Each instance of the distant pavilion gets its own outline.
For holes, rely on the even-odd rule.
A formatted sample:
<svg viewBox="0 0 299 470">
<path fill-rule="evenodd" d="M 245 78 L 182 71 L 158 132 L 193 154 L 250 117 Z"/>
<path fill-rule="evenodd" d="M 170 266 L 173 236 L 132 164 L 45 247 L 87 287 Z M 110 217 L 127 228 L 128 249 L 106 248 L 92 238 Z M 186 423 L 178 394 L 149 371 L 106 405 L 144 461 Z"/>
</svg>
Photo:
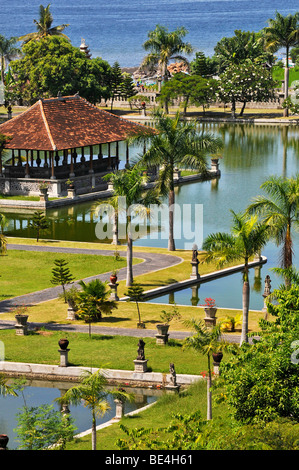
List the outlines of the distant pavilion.
<svg viewBox="0 0 299 470">
<path fill-rule="evenodd" d="M 41 99 L 27 110 L 16 117 L 0 125 L 0 133 L 11 137 L 5 148 L 11 150 L 11 157 L 9 163 L 4 165 L 0 162 L 0 180 L 0 191 L 9 194 L 37 194 L 40 181 L 49 180 L 49 195 L 60 196 L 66 194 L 66 180 L 73 180 L 78 193 L 90 192 L 91 188 L 95 189 L 103 187 L 101 176 L 119 168 L 119 144 L 127 139 L 129 135 L 136 134 L 141 130 L 153 133 L 153 129 L 117 116 L 98 108 L 77 95 L 47 99 Z M 126 164 L 129 164 L 129 147 L 126 142 Z M 102 150 L 104 144 L 107 156 L 104 157 Z"/>
</svg>

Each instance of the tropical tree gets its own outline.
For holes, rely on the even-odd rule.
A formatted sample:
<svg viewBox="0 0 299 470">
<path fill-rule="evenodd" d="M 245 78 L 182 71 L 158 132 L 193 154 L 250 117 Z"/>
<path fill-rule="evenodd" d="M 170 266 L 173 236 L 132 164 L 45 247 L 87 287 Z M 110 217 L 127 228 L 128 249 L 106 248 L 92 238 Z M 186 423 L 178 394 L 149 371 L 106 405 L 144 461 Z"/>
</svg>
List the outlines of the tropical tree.
<svg viewBox="0 0 299 470">
<path fill-rule="evenodd" d="M 103 98 L 107 99 L 109 96 L 110 65 L 99 57 L 91 59 L 86 57 L 78 47 L 74 47 L 69 41 L 62 37 L 54 36 L 47 36 L 37 41 L 31 41 L 22 46 L 22 58 L 10 62 L 10 70 L 11 74 L 14 78 L 6 88 L 6 95 L 11 100 L 21 99 L 32 104 L 41 98 L 49 98 L 57 96 L 59 92 L 63 95 L 73 95 L 78 92 L 84 98 L 95 104 Z"/>
<path fill-rule="evenodd" d="M 112 110 L 115 97 L 121 95 L 124 78 L 122 74 L 120 66 L 118 62 L 115 62 L 111 68 L 110 77 L 110 90 L 111 106 L 111 110 Z"/>
<path fill-rule="evenodd" d="M 188 60 L 180 54 L 191 54 L 193 50 L 191 45 L 183 41 L 188 32 L 184 27 L 177 28 L 176 30 L 169 32 L 165 26 L 157 25 L 155 30 L 149 32 L 147 41 L 143 44 L 143 48 L 150 53 L 143 59 L 142 67 L 153 67 L 157 66 L 163 81 L 168 81 L 169 73 L 167 67 L 170 60 L 179 60 L 188 64 Z"/>
<path fill-rule="evenodd" d="M 263 29 L 262 33 L 265 40 L 265 47 L 272 52 L 276 52 L 279 48 L 284 47 L 286 54 L 285 74 L 284 87 L 284 98 L 288 99 L 289 75 L 289 55 L 291 47 L 299 45 L 299 11 L 293 15 L 291 14 L 284 16 L 276 11 L 276 15 L 274 19 L 269 19 L 268 22 L 269 26 Z M 288 117 L 288 108 L 285 108 L 284 115 Z"/>
<path fill-rule="evenodd" d="M 54 262 L 55 266 L 56 267 L 52 269 L 52 276 L 51 283 L 55 285 L 61 285 L 62 287 L 65 302 L 67 302 L 66 294 L 65 290 L 65 286 L 70 283 L 73 282 L 74 278 L 70 272 L 70 271 L 68 267 L 67 268 L 68 262 L 63 259 L 56 259 Z"/>
<path fill-rule="evenodd" d="M 174 206 L 175 202 L 174 181 L 174 171 L 176 167 L 180 167 L 195 168 L 204 174 L 207 170 L 207 166 L 206 155 L 217 151 L 222 145 L 222 140 L 206 133 L 199 133 L 195 121 L 184 122 L 180 120 L 180 113 L 177 112 L 175 118 L 171 118 L 165 115 L 161 110 L 157 110 L 153 115 L 155 128 L 157 133 L 150 135 L 142 133 L 138 136 L 132 137 L 132 141 L 150 141 L 150 146 L 139 159 L 138 165 L 149 168 L 157 166 L 160 166 L 160 170 L 156 188 L 159 194 L 164 197 L 168 196 L 169 208 L 169 235 L 168 250 L 175 251 L 174 230 Z"/>
<path fill-rule="evenodd" d="M 268 101 L 274 98 L 275 94 L 274 91 L 276 83 L 272 78 L 272 73 L 261 64 L 257 64 L 249 59 L 237 64 L 232 64 L 226 68 L 224 72 L 220 74 L 216 94 L 218 100 L 225 103 L 230 102 L 232 106 L 232 117 L 235 118 L 236 106 L 236 102 L 242 102 L 243 104 L 240 114 L 241 117 L 245 109 L 246 103 L 251 101 L 256 102 Z"/>
<path fill-rule="evenodd" d="M 137 326 L 137 327 L 141 328 L 144 327 L 144 323 L 141 320 L 140 310 L 139 306 L 139 302 L 142 302 L 144 299 L 143 292 L 144 294 L 144 289 L 139 285 L 134 283 L 128 288 L 128 292 L 124 294 L 129 297 L 128 301 L 134 301 L 136 304 L 138 314 L 138 318 L 139 320 Z"/>
<path fill-rule="evenodd" d="M 126 225 L 126 232 L 124 236 L 127 242 L 127 274 L 126 285 L 131 286 L 133 282 L 133 242 L 134 238 L 138 238 L 138 233 L 134 234 L 135 227 L 133 223 L 134 217 L 139 216 L 144 218 L 150 215 L 149 205 L 161 203 L 154 190 L 145 190 L 145 185 L 148 180 L 148 178 L 140 168 L 134 167 L 126 170 L 108 174 L 104 178 L 108 181 L 110 181 L 113 186 L 114 196 L 120 204 L 118 204 L 118 216 L 125 215 Z M 111 205 L 116 207 L 116 203 Z"/>
<path fill-rule="evenodd" d="M 0 35 L 0 48 L 1 70 L 1 80 L 4 85 L 6 81 L 5 78 L 5 71 L 7 66 L 10 61 L 17 57 L 20 52 L 20 49 L 16 46 L 17 40 L 18 39 L 14 37 L 8 38 L 6 38 L 2 35 Z"/>
<path fill-rule="evenodd" d="M 93 373 L 89 371 L 85 371 L 82 375 L 80 380 L 80 384 L 72 387 L 61 397 L 56 399 L 59 403 L 66 404 L 81 405 L 83 403 L 87 408 L 91 410 L 92 416 L 92 450 L 96 450 L 96 417 L 103 416 L 110 410 L 110 406 L 107 397 L 110 392 L 107 389 L 108 382 L 103 371 L 99 370 Z M 117 391 L 118 396 L 122 395 L 126 398 L 128 394 Z"/>
<path fill-rule="evenodd" d="M 39 20 L 34 19 L 33 21 L 36 25 L 37 29 L 37 32 L 30 33 L 22 36 L 17 39 L 23 41 L 26 43 L 32 40 L 37 40 L 43 38 L 47 36 L 62 36 L 69 41 L 69 38 L 62 32 L 69 24 L 64 24 L 57 26 L 52 26 L 53 21 L 53 17 L 50 11 L 50 3 L 45 7 L 40 4 L 39 13 Z"/>
<path fill-rule="evenodd" d="M 77 303 L 78 309 L 77 314 L 87 322 L 90 324 L 92 320 L 93 321 L 97 321 L 101 320 L 103 314 L 110 314 L 113 309 L 117 308 L 117 305 L 115 301 L 110 301 L 109 299 L 110 293 L 107 289 L 107 283 L 103 282 L 98 279 L 94 279 L 88 283 L 81 280 L 79 284 L 83 289 L 77 293 Z"/>
<path fill-rule="evenodd" d="M 281 256 L 281 267 L 286 268 L 291 267 L 293 263 L 293 253 L 292 228 L 299 227 L 299 175 L 294 178 L 285 178 L 281 176 L 272 176 L 260 186 L 266 192 L 266 196 L 257 196 L 249 206 L 246 211 L 250 214 L 257 214 L 261 217 L 263 222 L 269 226 L 270 234 L 276 242 L 277 246 L 282 245 Z"/>
<path fill-rule="evenodd" d="M 238 65 L 247 60 L 250 60 L 255 63 L 264 64 L 271 64 L 275 61 L 272 52 L 265 50 L 263 36 L 259 33 L 247 31 L 235 30 L 234 32 L 234 36 L 222 38 L 216 45 L 214 49 L 215 54 L 214 58 L 219 63 L 218 72 L 222 73 L 226 68 L 232 65 Z"/>
<path fill-rule="evenodd" d="M 202 105 L 204 110 L 215 97 L 215 93 L 217 85 L 217 81 L 212 79 L 207 79 L 197 75 L 187 75 L 183 73 L 177 73 L 168 81 L 163 85 L 158 100 L 163 103 L 167 102 L 171 99 L 175 99 L 179 98 L 183 99 L 183 114 L 185 115 L 189 104 L 197 105 Z"/>
<path fill-rule="evenodd" d="M 35 211 L 33 215 L 32 221 L 29 223 L 29 227 L 30 227 L 36 231 L 36 241 L 38 242 L 40 237 L 41 231 L 46 230 L 49 228 L 49 223 L 46 217 L 42 211 Z"/>
<path fill-rule="evenodd" d="M 217 266 L 221 267 L 225 264 L 241 259 L 244 259 L 243 292 L 242 300 L 243 304 L 242 325 L 242 330 L 240 344 L 244 342 L 248 342 L 248 320 L 250 292 L 249 279 L 249 269 L 248 265 L 250 257 L 259 252 L 266 243 L 268 239 L 268 227 L 266 224 L 259 222 L 257 216 L 248 216 L 248 214 L 236 213 L 232 210 L 233 221 L 230 233 L 219 232 L 210 234 L 204 241 L 202 247 L 206 253 L 203 258 L 205 262 L 211 262 L 216 261 Z"/>
<path fill-rule="evenodd" d="M 183 347 L 191 347 L 195 350 L 207 356 L 208 365 L 207 388 L 207 420 L 212 420 L 212 394 L 211 390 L 212 382 L 212 373 L 211 364 L 212 354 L 220 351 L 223 352 L 228 346 L 222 337 L 221 330 L 221 323 L 211 328 L 206 326 L 203 320 L 193 320 L 185 322 L 186 326 L 190 327 L 194 330 L 195 334 L 186 338 Z"/>
</svg>

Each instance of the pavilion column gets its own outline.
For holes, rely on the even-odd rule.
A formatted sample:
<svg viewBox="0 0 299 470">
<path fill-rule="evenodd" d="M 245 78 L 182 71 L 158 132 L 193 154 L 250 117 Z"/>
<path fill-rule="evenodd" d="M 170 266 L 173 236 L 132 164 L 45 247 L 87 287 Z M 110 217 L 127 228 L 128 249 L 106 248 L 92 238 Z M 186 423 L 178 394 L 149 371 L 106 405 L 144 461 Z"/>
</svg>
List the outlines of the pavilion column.
<svg viewBox="0 0 299 470">
<path fill-rule="evenodd" d="M 70 178 L 71 178 L 75 176 L 74 169 L 74 153 L 72 149 L 71 152 L 71 156 L 70 171 L 70 176 L 69 174 Z"/>
<path fill-rule="evenodd" d="M 55 174 L 54 157 L 54 152 L 52 151 L 50 151 L 50 156 L 51 172 L 51 178 L 49 179 L 56 179 Z"/>
<path fill-rule="evenodd" d="M 119 143 L 117 140 L 116 145 L 116 168 L 118 171 L 119 165 Z"/>
<path fill-rule="evenodd" d="M 18 149 L 18 166 L 22 166 L 21 151 L 22 150 Z"/>
<path fill-rule="evenodd" d="M 30 151 L 31 159 L 31 169 L 33 166 L 33 150 Z"/>
<path fill-rule="evenodd" d="M 47 168 L 48 168 L 47 153 L 46 149 L 44 152 L 44 167 Z"/>
<path fill-rule="evenodd" d="M 12 165 L 14 168 L 15 164 L 15 156 L 14 149 L 12 149 Z"/>
<path fill-rule="evenodd" d="M 30 178 L 29 167 L 29 152 L 30 151 L 26 150 L 26 161 L 25 174 L 25 178 Z"/>
<path fill-rule="evenodd" d="M 111 170 L 111 145 L 109 141 L 108 146 L 108 165 L 107 169 L 110 170 Z"/>
<path fill-rule="evenodd" d="M 129 145 L 127 141 L 126 146 L 126 167 L 129 167 L 130 163 L 129 165 Z"/>
<path fill-rule="evenodd" d="M 94 147 L 90 146 L 90 166 L 89 173 L 94 173 L 93 166 L 93 148 Z"/>
</svg>

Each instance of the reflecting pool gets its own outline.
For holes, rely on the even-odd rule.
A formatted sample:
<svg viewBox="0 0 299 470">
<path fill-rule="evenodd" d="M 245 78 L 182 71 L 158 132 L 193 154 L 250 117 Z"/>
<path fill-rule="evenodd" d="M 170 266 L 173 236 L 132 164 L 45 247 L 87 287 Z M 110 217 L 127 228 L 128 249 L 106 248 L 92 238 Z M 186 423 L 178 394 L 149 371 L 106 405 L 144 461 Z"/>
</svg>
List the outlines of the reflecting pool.
<svg viewBox="0 0 299 470">
<path fill-rule="evenodd" d="M 299 129 L 295 126 L 205 123 L 200 125 L 200 130 L 222 136 L 224 143 L 224 147 L 220 161 L 221 177 L 216 180 L 184 184 L 176 188 L 176 203 L 181 207 L 190 204 L 201 204 L 203 208 L 203 238 L 213 231 L 230 231 L 231 219 L 230 208 L 236 212 L 245 210 L 253 197 L 263 193 L 259 186 L 271 175 L 285 175 L 289 177 L 296 174 L 299 160 Z M 47 210 L 47 215 L 52 223 L 48 233 L 43 236 L 47 238 L 97 242 L 95 231 L 98 220 L 91 212 L 92 203 L 84 203 L 69 207 Z M 200 303 L 206 296 L 215 298 L 219 306 L 241 307 L 241 273 L 227 278 L 211 282 L 199 288 Z M 269 242 L 262 254 L 268 257 L 268 263 L 262 268 L 256 280 L 251 273 L 251 285 L 256 284 L 251 296 L 251 308 L 260 309 L 263 305 L 263 292 L 265 275 L 270 274 L 273 289 L 281 282 L 269 269 L 279 264 L 279 251 L 273 242 Z M 10 221 L 6 234 L 24 237 L 34 237 L 34 233 L 28 228 L 29 213 L 6 213 Z M 167 247 L 168 235 L 168 222 L 165 216 L 154 236 L 145 236 L 134 242 L 135 246 L 152 246 Z M 175 219 L 175 229 L 177 234 L 176 247 L 183 248 L 193 243 L 201 244 L 200 234 L 195 232 L 193 239 L 186 239 L 183 232 L 183 209 L 180 218 L 178 213 Z M 190 303 L 191 291 L 176 293 L 176 303 Z M 294 241 L 295 265 L 299 246 L 298 237 L 294 232 Z M 191 224 L 194 223 L 194 213 L 191 209 Z M 121 154 L 122 164 L 126 155 Z M 141 150 L 136 148 L 135 154 Z"/>
<path fill-rule="evenodd" d="M 27 407 L 36 407 L 45 404 L 53 404 L 55 410 L 60 410 L 59 405 L 53 401 L 64 394 L 67 389 L 75 384 L 70 385 L 65 382 L 54 382 L 34 380 L 29 381 L 22 394 L 18 392 L 19 397 L 5 396 L 7 397 L 0 396 L 0 425 L 1 433 L 9 435 L 9 441 L 8 445 L 9 449 L 15 449 L 20 445 L 17 434 L 14 431 L 18 424 L 16 417 L 17 413 L 24 407 L 25 403 Z M 162 393 L 158 390 L 141 389 L 131 389 L 126 387 L 126 392 L 134 393 L 135 397 L 134 401 L 125 403 L 125 414 L 134 411 L 156 401 L 157 396 Z M 75 406 L 69 405 L 70 415 L 74 420 L 74 425 L 77 429 L 74 434 L 78 434 L 91 428 L 91 411 L 83 406 Z M 111 408 L 102 418 L 97 418 L 97 425 L 107 422 L 115 416 L 115 404 L 110 394 L 107 398 Z"/>
</svg>

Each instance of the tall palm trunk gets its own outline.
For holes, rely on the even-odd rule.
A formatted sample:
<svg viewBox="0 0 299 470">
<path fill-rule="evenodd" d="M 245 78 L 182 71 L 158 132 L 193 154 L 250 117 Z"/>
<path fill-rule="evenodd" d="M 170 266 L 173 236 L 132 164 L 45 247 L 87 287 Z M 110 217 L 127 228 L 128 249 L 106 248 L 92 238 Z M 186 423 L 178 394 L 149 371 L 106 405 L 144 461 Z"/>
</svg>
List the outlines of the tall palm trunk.
<svg viewBox="0 0 299 470">
<path fill-rule="evenodd" d="M 174 205 L 175 199 L 174 186 L 172 181 L 170 192 L 169 190 L 169 231 L 168 250 L 171 251 L 175 251 L 174 230 Z"/>
<path fill-rule="evenodd" d="M 249 310 L 250 292 L 250 288 L 248 276 L 248 259 L 245 260 L 244 277 L 243 285 L 242 298 L 242 306 L 243 310 L 242 321 L 242 328 L 241 335 L 240 344 L 241 346 L 243 342 L 248 342 L 248 320 Z"/>
<path fill-rule="evenodd" d="M 207 420 L 211 420 L 212 418 L 212 395 L 211 388 L 212 384 L 211 375 L 210 354 L 209 353 L 208 356 L 208 367 L 207 386 Z"/>
<path fill-rule="evenodd" d="M 132 262 L 133 256 L 133 241 L 130 235 L 131 234 L 128 234 L 127 243 L 127 275 L 126 284 L 127 286 L 131 286 L 133 282 L 133 266 Z"/>
<path fill-rule="evenodd" d="M 94 410 L 92 410 L 92 450 L 96 450 L 96 421 L 95 414 Z"/>
<path fill-rule="evenodd" d="M 284 99 L 285 101 L 288 97 L 289 78 L 289 63 L 288 61 L 289 49 L 287 46 L 286 51 L 286 64 L 284 72 Z M 288 108 L 284 108 L 283 115 L 283 116 L 287 117 L 289 115 Z"/>
</svg>

